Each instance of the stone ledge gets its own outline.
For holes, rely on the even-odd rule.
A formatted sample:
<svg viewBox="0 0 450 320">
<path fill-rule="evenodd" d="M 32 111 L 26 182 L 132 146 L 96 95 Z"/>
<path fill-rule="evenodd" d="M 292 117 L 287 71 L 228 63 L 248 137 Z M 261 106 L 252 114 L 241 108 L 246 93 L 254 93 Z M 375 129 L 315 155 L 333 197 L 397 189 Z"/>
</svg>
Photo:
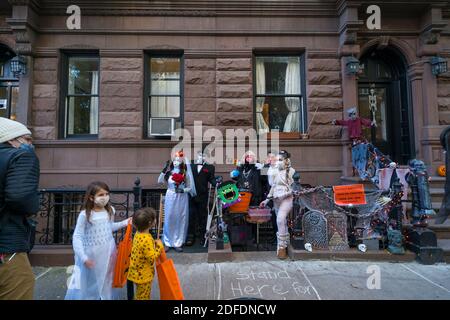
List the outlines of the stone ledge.
<svg viewBox="0 0 450 320">
<path fill-rule="evenodd" d="M 404 255 L 394 255 L 385 250 L 367 251 L 363 253 L 355 248 L 343 251 L 332 252 L 327 250 L 314 250 L 311 252 L 304 250 L 296 250 L 290 245 L 288 248 L 288 255 L 293 260 L 330 260 L 337 261 L 341 260 L 350 261 L 376 261 L 399 262 L 413 262 L 416 258 L 416 254 L 407 250 Z"/>
</svg>

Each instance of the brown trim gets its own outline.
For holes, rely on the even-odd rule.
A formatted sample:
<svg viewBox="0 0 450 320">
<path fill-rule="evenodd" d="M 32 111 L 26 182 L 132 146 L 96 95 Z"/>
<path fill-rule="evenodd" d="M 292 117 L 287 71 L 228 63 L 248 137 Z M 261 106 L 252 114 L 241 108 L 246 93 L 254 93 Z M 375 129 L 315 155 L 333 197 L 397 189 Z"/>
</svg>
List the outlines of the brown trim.
<svg viewBox="0 0 450 320">
<path fill-rule="evenodd" d="M 79 140 L 36 140 L 32 143 L 39 148 L 55 148 L 53 147 L 63 148 L 90 147 L 95 148 L 102 147 L 106 148 L 110 147 L 119 148 L 142 147 L 142 148 L 149 147 L 165 147 L 170 148 L 180 143 L 180 141 L 150 139 L 148 140 L 142 140 L 138 141 L 132 140 L 120 140 L 116 141 L 112 140 L 89 140 L 85 141 Z M 279 141 L 280 146 L 306 146 L 310 147 L 323 146 L 344 146 L 348 144 L 348 141 L 337 139 L 307 139 L 303 140 L 293 139 L 292 140 L 284 139 Z M 226 144 L 226 139 L 223 139 L 224 145 Z M 249 144 L 256 141 L 247 141 Z M 268 139 L 268 144 L 271 142 Z"/>
</svg>

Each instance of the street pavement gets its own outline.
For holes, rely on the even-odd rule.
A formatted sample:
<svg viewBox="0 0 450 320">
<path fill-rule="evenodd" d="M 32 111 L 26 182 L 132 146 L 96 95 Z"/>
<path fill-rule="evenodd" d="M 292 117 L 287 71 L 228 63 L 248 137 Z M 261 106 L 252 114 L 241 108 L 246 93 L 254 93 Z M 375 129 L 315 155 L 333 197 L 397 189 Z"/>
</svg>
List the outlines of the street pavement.
<svg viewBox="0 0 450 320">
<path fill-rule="evenodd" d="M 268 300 L 298 300 L 361 299 L 365 300 L 376 299 L 413 299 L 450 300 L 450 264 L 422 265 L 416 262 L 408 263 L 330 261 L 281 261 L 276 258 L 274 252 L 245 252 L 236 254 L 234 262 L 218 263 L 206 263 L 207 255 L 203 253 L 169 253 L 168 257 L 173 259 L 182 285 L 185 298 L 189 300 L 227 300 L 243 298 L 254 298 Z M 36 277 L 35 300 L 55 300 L 64 299 L 67 287 L 66 283 L 71 271 L 71 267 L 33 267 Z M 152 292 L 152 299 L 159 299 L 159 288 L 155 277 Z M 122 298 L 126 299 L 125 287 L 122 291 Z"/>
</svg>

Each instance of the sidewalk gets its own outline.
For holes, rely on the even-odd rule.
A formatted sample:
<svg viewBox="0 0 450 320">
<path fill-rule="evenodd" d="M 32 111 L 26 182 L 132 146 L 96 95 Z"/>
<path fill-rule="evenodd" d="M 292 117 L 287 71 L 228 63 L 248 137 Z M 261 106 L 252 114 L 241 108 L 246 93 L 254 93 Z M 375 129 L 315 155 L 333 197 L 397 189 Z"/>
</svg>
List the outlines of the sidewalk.
<svg viewBox="0 0 450 320">
<path fill-rule="evenodd" d="M 245 297 L 272 300 L 362 299 L 450 299 L 450 264 L 440 264 L 428 266 L 414 263 L 360 262 L 328 261 L 281 261 L 276 258 L 274 252 L 245 252 L 237 255 L 237 259 L 233 262 L 208 264 L 204 253 L 170 253 L 168 258 L 173 258 L 184 290 L 185 298 L 196 300 L 200 299 L 217 300 L 235 299 Z M 37 279 L 35 294 L 35 299 L 63 299 L 66 291 L 66 282 L 69 275 L 66 267 L 55 267 L 51 268 L 33 267 Z M 368 289 L 367 284 L 368 278 L 374 274 L 374 270 L 379 270 L 380 278 L 380 289 Z M 159 288 L 154 280 L 152 295 L 152 299 L 159 299 Z M 126 299 L 126 290 L 123 289 L 123 299 Z"/>
</svg>

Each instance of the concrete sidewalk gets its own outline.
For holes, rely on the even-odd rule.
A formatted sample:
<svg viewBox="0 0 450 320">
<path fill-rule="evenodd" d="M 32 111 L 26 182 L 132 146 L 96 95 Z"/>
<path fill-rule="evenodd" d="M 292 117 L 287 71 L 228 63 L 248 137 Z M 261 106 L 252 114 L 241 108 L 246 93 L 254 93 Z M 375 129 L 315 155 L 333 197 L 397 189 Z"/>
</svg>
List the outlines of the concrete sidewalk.
<svg viewBox="0 0 450 320">
<path fill-rule="evenodd" d="M 287 299 L 292 300 L 357 299 L 450 299 L 450 264 L 440 264 L 429 266 L 413 263 L 361 262 L 327 261 L 279 261 L 272 252 L 246 252 L 238 255 L 234 262 L 207 264 L 205 254 L 174 253 L 167 255 L 174 260 L 186 299 L 226 300 L 247 297 L 271 300 Z M 62 267 L 44 268 L 35 266 L 36 282 L 35 299 L 63 299 L 67 288 L 66 283 L 69 276 L 70 268 Z M 152 299 L 159 299 L 158 281 L 154 281 L 152 295 Z M 375 277 L 379 274 L 379 290 Z M 126 300 L 126 292 L 124 288 L 122 298 Z M 369 290 L 367 282 L 370 286 L 375 288 Z"/>
</svg>

